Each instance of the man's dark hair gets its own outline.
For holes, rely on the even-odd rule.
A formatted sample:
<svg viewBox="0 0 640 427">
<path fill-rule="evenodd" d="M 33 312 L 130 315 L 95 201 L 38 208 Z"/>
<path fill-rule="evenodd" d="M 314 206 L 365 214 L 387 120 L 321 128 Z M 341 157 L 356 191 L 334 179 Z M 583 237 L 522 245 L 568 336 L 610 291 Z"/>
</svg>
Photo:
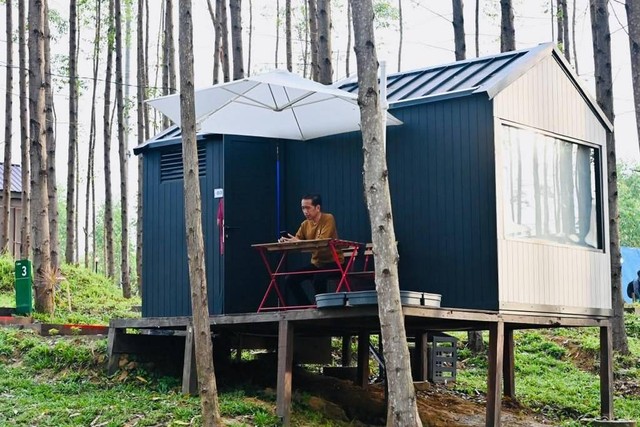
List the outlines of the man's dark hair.
<svg viewBox="0 0 640 427">
<path fill-rule="evenodd" d="M 322 205 L 322 199 L 320 195 L 318 194 L 307 194 L 302 197 L 303 200 L 311 200 L 312 205 L 315 206 Z"/>
</svg>

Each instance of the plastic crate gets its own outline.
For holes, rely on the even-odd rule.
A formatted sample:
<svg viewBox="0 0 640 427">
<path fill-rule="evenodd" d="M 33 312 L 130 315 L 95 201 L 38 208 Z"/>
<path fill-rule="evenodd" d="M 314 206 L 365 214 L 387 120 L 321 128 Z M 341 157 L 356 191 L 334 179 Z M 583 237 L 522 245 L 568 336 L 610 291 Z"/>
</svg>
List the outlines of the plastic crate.
<svg viewBox="0 0 640 427">
<path fill-rule="evenodd" d="M 431 335 L 430 336 L 428 376 L 428 380 L 435 383 L 448 383 L 456 380 L 457 350 L 457 339 L 449 335 L 440 333 Z"/>
</svg>

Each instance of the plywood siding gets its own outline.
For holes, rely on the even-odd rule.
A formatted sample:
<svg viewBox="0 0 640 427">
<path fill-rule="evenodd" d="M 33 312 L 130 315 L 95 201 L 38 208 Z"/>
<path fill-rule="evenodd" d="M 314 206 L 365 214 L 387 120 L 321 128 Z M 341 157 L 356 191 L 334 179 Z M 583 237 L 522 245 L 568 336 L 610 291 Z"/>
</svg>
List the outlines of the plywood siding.
<svg viewBox="0 0 640 427">
<path fill-rule="evenodd" d="M 558 134 L 570 136 L 577 139 L 603 145 L 606 137 L 605 129 L 599 120 L 574 84 L 552 55 L 540 61 L 537 65 L 506 88 L 494 98 L 494 111 L 497 118 L 508 120 Z"/>
<path fill-rule="evenodd" d="M 498 241 L 500 289 L 500 304 L 502 308 L 533 310 L 547 305 L 547 310 L 557 311 L 563 313 L 581 313 L 589 309 L 611 309 L 611 292 L 608 254 L 594 250 L 502 239 Z"/>
</svg>

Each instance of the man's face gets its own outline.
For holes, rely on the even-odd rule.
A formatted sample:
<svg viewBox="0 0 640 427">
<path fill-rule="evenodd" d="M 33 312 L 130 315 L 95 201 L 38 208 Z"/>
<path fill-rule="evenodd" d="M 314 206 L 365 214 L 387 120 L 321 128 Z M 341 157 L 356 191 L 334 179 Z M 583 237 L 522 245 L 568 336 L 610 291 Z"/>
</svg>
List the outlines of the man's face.
<svg viewBox="0 0 640 427">
<path fill-rule="evenodd" d="M 301 199 L 301 208 L 305 218 L 316 222 L 320 215 L 320 205 L 313 206 L 311 199 Z"/>
</svg>

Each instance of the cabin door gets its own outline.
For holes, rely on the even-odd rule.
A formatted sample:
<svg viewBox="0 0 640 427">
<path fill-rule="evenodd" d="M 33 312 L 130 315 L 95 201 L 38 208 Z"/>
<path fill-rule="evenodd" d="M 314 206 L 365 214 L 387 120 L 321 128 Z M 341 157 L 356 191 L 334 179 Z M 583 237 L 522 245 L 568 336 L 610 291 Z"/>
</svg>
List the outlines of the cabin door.
<svg viewBox="0 0 640 427">
<path fill-rule="evenodd" d="M 255 243 L 274 242 L 277 236 L 276 207 L 277 192 L 276 179 L 277 143 L 271 140 L 236 136 L 224 136 L 224 211 L 225 231 L 224 264 L 224 314 L 256 311 L 268 284 L 268 276 L 258 252 L 250 246 Z"/>
</svg>

